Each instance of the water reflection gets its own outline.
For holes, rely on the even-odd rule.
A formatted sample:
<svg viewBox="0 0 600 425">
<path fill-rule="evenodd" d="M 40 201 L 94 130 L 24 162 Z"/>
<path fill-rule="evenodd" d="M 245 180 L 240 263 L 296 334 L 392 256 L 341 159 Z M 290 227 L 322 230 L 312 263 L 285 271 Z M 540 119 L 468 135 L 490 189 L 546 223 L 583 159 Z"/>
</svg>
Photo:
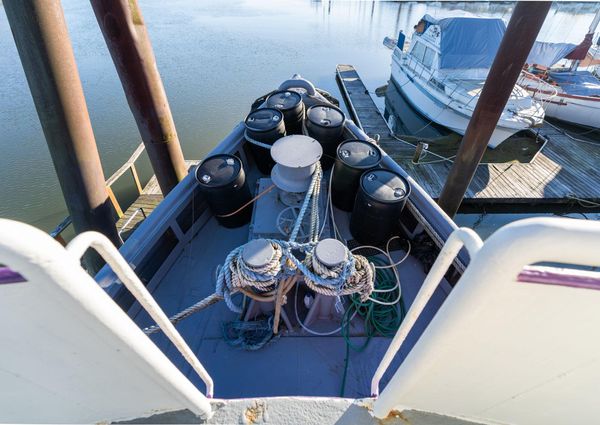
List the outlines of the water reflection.
<svg viewBox="0 0 600 425">
<path fill-rule="evenodd" d="M 389 77 L 390 52 L 380 44 L 384 36 L 395 36 L 401 29 L 407 34 L 425 12 L 438 17 L 450 16 L 454 10 L 466 10 L 485 16 L 499 16 L 507 20 L 512 10 L 510 3 L 435 2 L 419 3 L 320 1 L 297 0 L 281 1 L 245 0 L 217 1 L 171 0 L 139 0 L 149 32 L 186 158 L 201 158 L 225 136 L 246 114 L 252 101 L 295 73 L 300 73 L 339 97 L 334 77 L 335 64 L 350 63 L 357 68 L 370 91 L 385 83 Z M 3 151 L 0 157 L 0 217 L 15 218 L 49 230 L 65 216 L 66 210 L 41 129 L 10 32 L 3 9 L 0 20 L 0 141 Z M 88 2 L 77 0 L 63 0 L 63 7 L 106 176 L 114 172 L 136 147 L 140 139 L 116 73 Z M 541 33 L 547 41 L 579 42 L 595 10 L 596 4 L 555 4 Z M 148 177 L 150 169 L 146 166 L 139 170 Z"/>
</svg>

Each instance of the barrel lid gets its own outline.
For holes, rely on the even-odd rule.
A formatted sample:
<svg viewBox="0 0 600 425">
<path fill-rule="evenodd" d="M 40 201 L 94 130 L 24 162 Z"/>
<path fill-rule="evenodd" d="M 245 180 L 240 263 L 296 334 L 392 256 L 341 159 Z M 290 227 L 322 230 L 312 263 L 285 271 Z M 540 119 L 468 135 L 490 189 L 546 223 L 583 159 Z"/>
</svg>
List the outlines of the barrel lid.
<svg viewBox="0 0 600 425">
<path fill-rule="evenodd" d="M 245 120 L 245 125 L 248 130 L 259 132 L 265 132 L 277 128 L 283 119 L 283 115 L 281 111 L 273 108 L 261 108 L 250 113 Z"/>
<path fill-rule="evenodd" d="M 307 110 L 307 118 L 312 124 L 323 127 L 330 128 L 334 128 L 342 126 L 345 120 L 345 115 L 340 109 L 333 106 L 316 105 L 311 107 Z"/>
<path fill-rule="evenodd" d="M 337 151 L 337 156 L 342 162 L 351 167 L 361 169 L 366 169 L 375 167 L 380 163 L 382 155 L 377 146 L 370 142 L 359 140 L 349 140 L 339 144 Z"/>
<path fill-rule="evenodd" d="M 410 193 L 410 186 L 404 177 L 394 172 L 387 170 L 380 169 L 365 172 L 361 177 L 361 183 L 363 191 L 370 197 L 377 201 L 388 203 L 394 203 L 402 201 L 407 198 Z"/>
<path fill-rule="evenodd" d="M 218 154 L 205 159 L 197 168 L 195 174 L 197 180 L 201 186 L 208 188 L 215 188 L 227 185 L 236 180 L 242 167 L 240 159 L 235 156 L 227 154 Z"/>
<path fill-rule="evenodd" d="M 268 97 L 266 101 L 266 105 L 270 108 L 275 108 L 284 111 L 295 109 L 302 100 L 301 95 L 297 92 L 286 90 L 278 91 L 272 94 Z"/>
<path fill-rule="evenodd" d="M 321 158 L 323 151 L 321 146 L 318 141 L 310 137 L 302 135 L 289 135 L 281 138 L 274 143 L 270 151 L 273 159 L 276 163 L 285 167 L 296 168 L 301 168 L 308 167 L 314 164 Z"/>
</svg>

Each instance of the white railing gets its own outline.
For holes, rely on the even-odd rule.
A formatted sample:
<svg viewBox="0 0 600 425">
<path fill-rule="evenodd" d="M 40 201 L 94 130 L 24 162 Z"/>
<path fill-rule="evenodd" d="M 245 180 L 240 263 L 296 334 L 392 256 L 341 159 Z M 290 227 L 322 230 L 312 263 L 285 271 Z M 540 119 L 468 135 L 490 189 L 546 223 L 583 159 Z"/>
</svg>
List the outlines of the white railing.
<svg viewBox="0 0 600 425">
<path fill-rule="evenodd" d="M 551 100 L 557 96 L 558 92 L 557 87 L 540 78 L 534 74 L 524 70 L 520 74 L 517 84 L 523 88 L 534 92 L 530 95 L 543 103 Z"/>
<path fill-rule="evenodd" d="M 379 384 L 382 377 L 388 368 L 403 343 L 446 273 L 464 245 L 472 259 L 483 244 L 482 240 L 473 230 L 466 228 L 459 228 L 452 233 L 447 240 L 428 274 L 415 299 L 380 363 L 372 379 L 371 386 L 371 394 L 375 397 L 379 395 Z"/>
<path fill-rule="evenodd" d="M 112 188 L 113 185 L 128 171 L 129 171 L 137 192 L 138 196 L 142 194 L 143 188 L 136 167 L 136 162 L 144 151 L 145 147 L 143 143 L 140 143 L 136 149 L 125 163 L 107 179 L 105 183 L 107 195 L 113 207 L 116 214 L 119 219 L 124 216 L 124 208 L 119 202 Z M 62 234 L 72 223 L 71 217 L 67 216 L 64 220 L 55 227 L 50 233 L 51 236 L 65 246 L 67 242 L 66 241 Z"/>
<path fill-rule="evenodd" d="M 586 220 L 538 217 L 514 222 L 499 229 L 483 243 L 467 236 L 467 249 L 475 253 L 463 275 L 412 346 L 408 347 L 408 339 L 403 347 L 408 353 L 372 407 L 375 417 L 384 418 L 394 409 L 408 408 L 473 419 L 485 423 L 525 423 L 529 424 L 572 423 L 574 414 L 578 423 L 594 423 L 600 413 L 595 391 L 600 378 L 599 348 L 596 336 L 600 325 L 600 273 L 588 270 L 596 269 L 600 261 L 600 223 Z M 377 373 L 377 379 L 389 362 L 446 268 L 449 258 L 462 242 L 458 232 L 451 236 L 414 302 L 391 347 Z M 554 263 L 553 267 L 540 267 L 539 263 Z"/>
<path fill-rule="evenodd" d="M 66 248 L 75 258 L 81 258 L 86 251 L 90 248 L 94 249 L 105 260 L 125 286 L 157 324 L 206 385 L 207 397 L 212 398 L 214 391 L 214 382 L 206 370 L 155 300 L 138 277 L 108 238 L 97 232 L 84 232 L 71 241 Z"/>
</svg>

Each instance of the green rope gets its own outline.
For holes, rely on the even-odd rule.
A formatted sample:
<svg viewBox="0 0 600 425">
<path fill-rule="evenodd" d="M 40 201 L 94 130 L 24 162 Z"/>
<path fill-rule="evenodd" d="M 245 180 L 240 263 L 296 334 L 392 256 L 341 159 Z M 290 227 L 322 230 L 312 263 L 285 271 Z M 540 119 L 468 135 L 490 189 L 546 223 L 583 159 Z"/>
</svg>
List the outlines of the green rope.
<svg viewBox="0 0 600 425">
<path fill-rule="evenodd" d="M 350 350 L 361 353 L 367 347 L 372 337 L 377 335 L 390 338 L 394 336 L 405 314 L 405 308 L 402 298 L 396 305 L 384 305 L 368 300 L 362 303 L 356 294 L 349 295 L 350 305 L 343 316 L 341 332 L 346 344 L 346 350 L 345 363 L 341 387 L 340 396 L 344 397 L 350 354 Z M 364 320 L 366 341 L 361 345 L 356 345 L 351 342 L 350 331 L 350 320 L 355 313 Z M 376 269 L 375 290 L 392 289 L 396 284 L 396 280 L 392 269 Z M 398 289 L 387 292 L 372 292 L 371 298 L 384 302 L 393 302 L 398 296 Z M 370 257 L 369 261 L 378 266 L 387 265 L 387 262 L 377 257 Z"/>
</svg>

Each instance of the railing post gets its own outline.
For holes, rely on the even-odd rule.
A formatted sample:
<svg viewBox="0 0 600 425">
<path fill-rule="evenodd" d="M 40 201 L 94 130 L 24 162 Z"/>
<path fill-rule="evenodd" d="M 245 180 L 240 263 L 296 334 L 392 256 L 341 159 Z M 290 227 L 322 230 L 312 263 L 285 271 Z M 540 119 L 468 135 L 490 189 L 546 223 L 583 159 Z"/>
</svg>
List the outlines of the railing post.
<svg viewBox="0 0 600 425">
<path fill-rule="evenodd" d="M 141 194 L 143 190 L 137 171 L 136 167 L 134 163 L 132 163 L 130 169 L 133 178 L 138 192 L 138 194 L 142 195 Z"/>
<path fill-rule="evenodd" d="M 166 196 L 187 173 L 186 166 L 165 91 L 157 67 L 152 48 L 137 0 L 91 0 L 93 9 L 123 86 L 130 107 L 132 111 L 162 192 Z"/>
<path fill-rule="evenodd" d="M 106 191 L 111 202 L 119 218 L 123 217 L 124 214 L 116 197 L 111 187 L 110 186 L 106 186 Z"/>
<path fill-rule="evenodd" d="M 103 172 L 82 88 L 61 5 L 59 0 L 5 0 L 3 4 L 49 149 L 69 213 L 77 233 L 93 230 L 103 233 L 118 247 L 120 242 L 113 219 L 111 207 L 105 188 Z M 88 265 L 91 270 L 97 267 L 91 260 Z"/>
</svg>

